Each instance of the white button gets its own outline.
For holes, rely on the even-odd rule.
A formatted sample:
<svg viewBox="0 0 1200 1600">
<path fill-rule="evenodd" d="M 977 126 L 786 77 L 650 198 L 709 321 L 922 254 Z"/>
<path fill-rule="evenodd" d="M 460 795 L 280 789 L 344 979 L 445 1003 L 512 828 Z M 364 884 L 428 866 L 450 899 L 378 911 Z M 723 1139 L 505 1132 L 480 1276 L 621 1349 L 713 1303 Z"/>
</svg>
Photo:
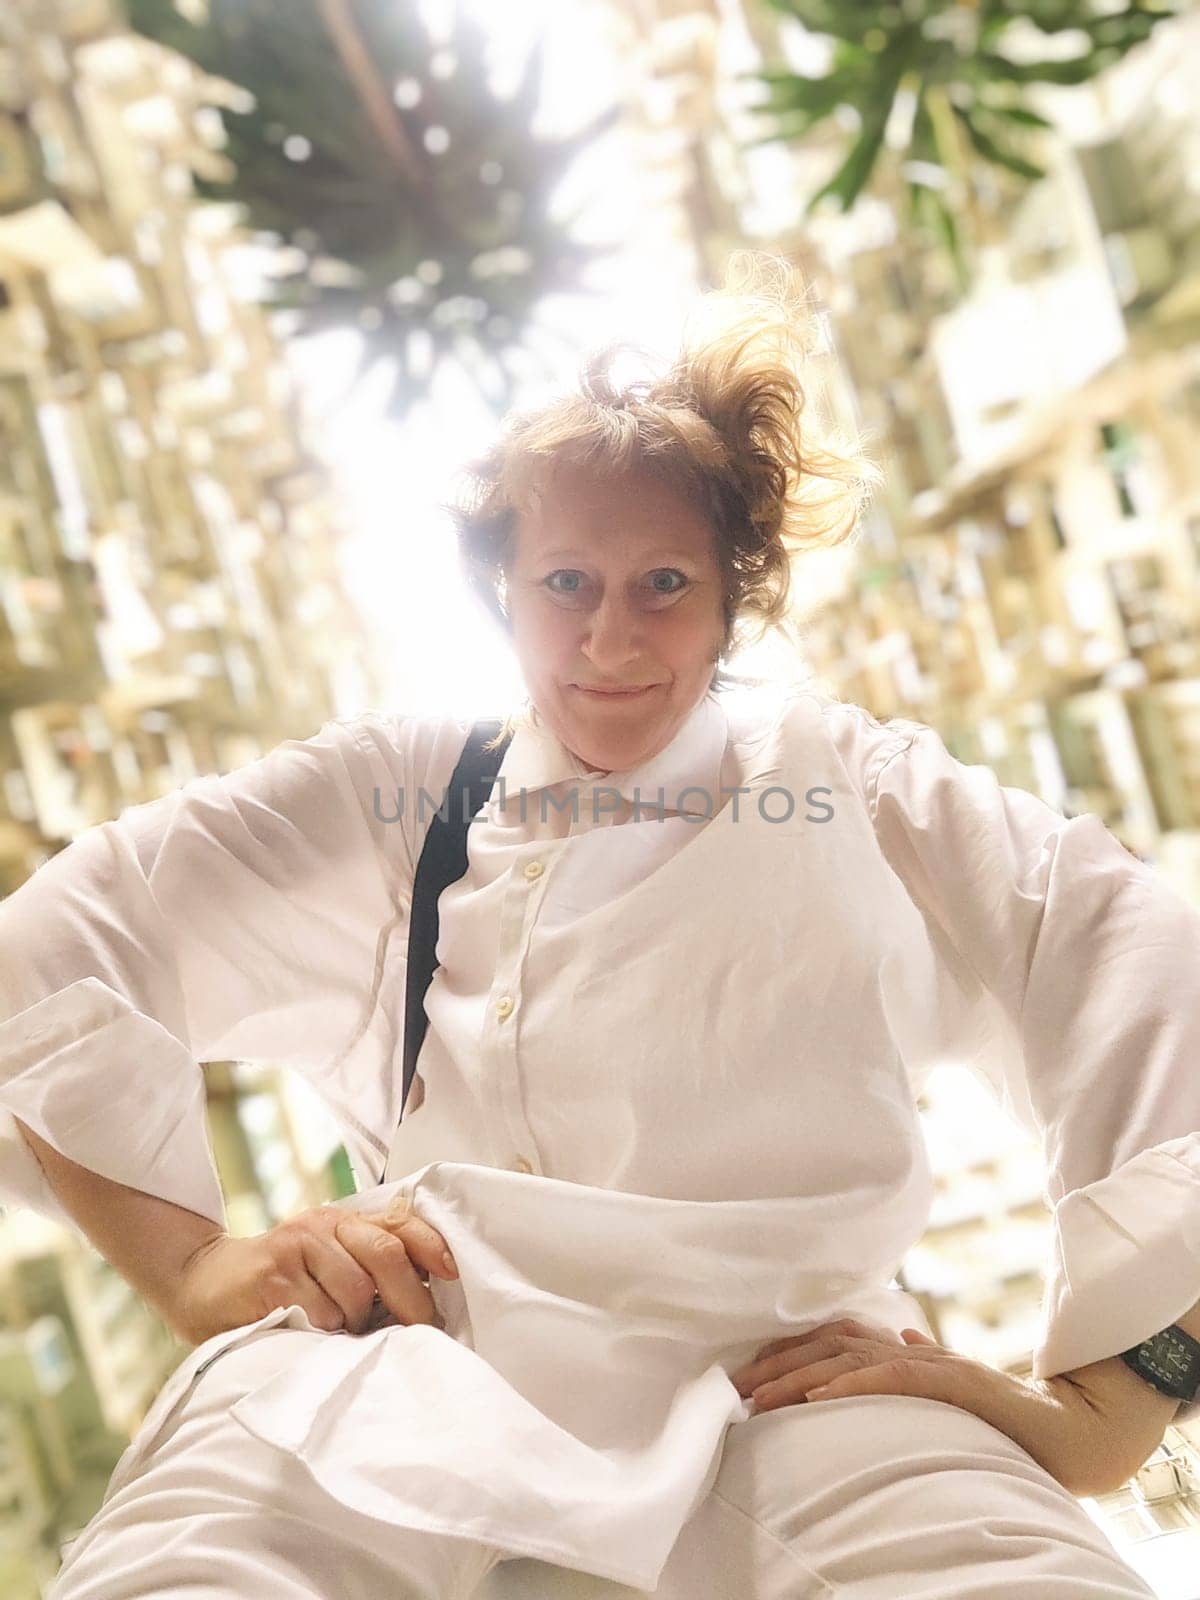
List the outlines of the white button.
<svg viewBox="0 0 1200 1600">
<path fill-rule="evenodd" d="M 525 866 L 524 871 L 524 876 L 530 880 L 534 880 L 541 876 L 544 870 L 543 864 L 538 861 L 532 861 Z"/>
<path fill-rule="evenodd" d="M 497 1016 L 502 1020 L 508 1017 L 514 1009 L 514 1002 L 512 997 L 506 995 L 499 998 L 495 1007 Z"/>
<path fill-rule="evenodd" d="M 518 1157 L 511 1165 L 511 1170 L 522 1173 L 529 1174 L 533 1173 L 533 1166 L 523 1157 Z"/>
</svg>

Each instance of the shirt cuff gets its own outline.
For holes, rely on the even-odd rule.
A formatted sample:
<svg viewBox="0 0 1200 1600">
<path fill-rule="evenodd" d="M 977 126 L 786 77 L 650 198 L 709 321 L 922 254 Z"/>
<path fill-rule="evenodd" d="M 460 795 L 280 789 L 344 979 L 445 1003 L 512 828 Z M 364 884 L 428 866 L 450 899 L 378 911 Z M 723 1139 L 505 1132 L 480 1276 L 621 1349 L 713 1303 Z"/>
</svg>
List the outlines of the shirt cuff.
<svg viewBox="0 0 1200 1600">
<path fill-rule="evenodd" d="M 9 1203 L 21 1203 L 61 1221 L 68 1220 L 52 1195 L 44 1174 L 11 1119 L 16 1116 L 67 1158 L 107 1178 L 196 1212 L 222 1227 L 226 1226 L 222 1194 L 207 1136 L 204 1084 L 200 1066 L 176 1037 L 97 978 L 87 976 L 0 1023 L 0 1112 L 11 1136 L 0 1140 L 0 1191 Z"/>
<path fill-rule="evenodd" d="M 9 1111 L 0 1111 L 0 1207 L 31 1209 L 65 1227 L 78 1231 L 77 1226 L 60 1205 L 36 1157 L 21 1135 L 14 1116 Z"/>
<path fill-rule="evenodd" d="M 1142 1151 L 1102 1179 L 1065 1195 L 1055 1207 L 1052 1260 L 1042 1304 L 1042 1327 L 1033 1360 L 1033 1376 L 1041 1380 L 1118 1354 L 1159 1332 L 1189 1313 L 1200 1298 L 1200 1135 L 1193 1133 Z M 1200 1415 L 1200 1397 L 1179 1409 L 1172 1422 L 1190 1421 Z"/>
</svg>

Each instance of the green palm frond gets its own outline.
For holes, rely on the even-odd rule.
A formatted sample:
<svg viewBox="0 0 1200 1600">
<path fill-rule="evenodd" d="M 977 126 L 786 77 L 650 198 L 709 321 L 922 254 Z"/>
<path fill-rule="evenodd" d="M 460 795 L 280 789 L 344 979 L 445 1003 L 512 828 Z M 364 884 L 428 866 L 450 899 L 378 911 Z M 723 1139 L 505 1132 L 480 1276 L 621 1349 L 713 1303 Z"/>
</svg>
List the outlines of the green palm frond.
<svg viewBox="0 0 1200 1600">
<path fill-rule="evenodd" d="M 588 270 L 610 247 L 583 242 L 553 207 L 558 184 L 584 148 L 616 122 L 616 105 L 567 138 L 536 137 L 530 129 L 544 81 L 541 44 L 532 50 L 513 92 L 501 97 L 490 85 L 486 33 L 460 6 L 444 41 L 431 38 L 412 0 L 209 0 L 204 22 L 189 22 L 169 0 L 125 0 L 130 27 L 190 59 L 207 74 L 247 92 L 244 105 L 216 95 L 231 175 L 227 183 L 196 177 L 199 196 L 239 204 L 247 227 L 292 249 L 271 286 L 272 304 L 292 311 L 300 335 L 353 326 L 363 337 L 360 378 L 384 360 L 396 364 L 390 409 L 399 416 L 428 394 L 432 373 L 443 360 L 461 365 L 498 409 L 512 402 L 514 349 L 526 347 L 540 304 L 549 293 L 588 293 Z"/>
<path fill-rule="evenodd" d="M 834 177 L 808 204 L 832 193 L 848 210 L 871 180 L 900 81 L 913 88 L 919 103 L 902 161 L 945 167 L 946 186 L 915 185 L 914 208 L 946 238 L 950 231 L 943 195 L 956 174 L 951 153 L 921 111 L 927 90 L 944 94 L 975 157 L 1030 181 L 1044 175 L 1033 148 L 1025 147 L 1051 124 L 1025 101 L 1032 86 L 1086 84 L 1150 36 L 1156 25 L 1179 15 L 1187 0 L 1154 5 L 1144 0 L 1032 0 L 894 0 L 849 4 L 841 0 L 767 0 L 767 5 L 832 43 L 830 66 L 822 75 L 810 77 L 775 67 L 752 74 L 763 92 L 753 110 L 767 130 L 751 138 L 750 144 L 799 140 L 847 108 L 856 113 L 860 124 Z M 1064 58 L 1057 48 L 1043 57 L 1029 52 L 1030 28 L 1047 37 L 1079 34 L 1080 53 Z M 1025 35 L 1021 49 L 1010 55 L 1005 48 L 1019 23 Z"/>
<path fill-rule="evenodd" d="M 939 158 L 939 144 L 927 92 L 923 86 L 917 95 L 910 141 L 908 195 L 910 220 L 933 240 L 951 262 L 959 290 L 966 291 L 969 281 L 969 270 L 963 238 L 955 217 L 947 173 Z"/>
<path fill-rule="evenodd" d="M 818 203 L 828 195 L 839 200 L 843 211 L 849 210 L 873 169 L 881 147 L 899 82 L 898 73 L 881 86 L 878 98 L 867 114 L 845 160 L 826 184 L 809 198 L 806 209 L 811 212 Z"/>
<path fill-rule="evenodd" d="M 952 105 L 953 110 L 972 145 L 981 156 L 990 163 L 1003 167 L 1021 177 L 1033 181 L 1045 176 L 1045 169 L 1004 145 L 1002 140 L 987 131 L 987 113 L 985 108 L 977 107 L 969 111 Z"/>
</svg>

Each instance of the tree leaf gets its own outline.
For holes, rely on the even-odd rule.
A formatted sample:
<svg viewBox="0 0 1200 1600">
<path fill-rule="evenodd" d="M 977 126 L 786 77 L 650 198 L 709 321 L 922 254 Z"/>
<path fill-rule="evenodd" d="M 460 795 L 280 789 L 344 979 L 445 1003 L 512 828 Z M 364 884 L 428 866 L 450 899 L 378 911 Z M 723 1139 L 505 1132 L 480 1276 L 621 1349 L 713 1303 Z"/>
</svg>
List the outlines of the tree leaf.
<svg viewBox="0 0 1200 1600">
<path fill-rule="evenodd" d="M 981 114 L 978 109 L 968 110 L 954 105 L 953 110 L 975 149 L 990 162 L 1003 167 L 1030 181 L 1045 177 L 1045 169 L 1003 145 L 983 128 L 980 121 Z"/>
<path fill-rule="evenodd" d="M 1079 57 L 1066 60 L 1024 61 L 1018 62 L 997 53 L 981 52 L 978 58 L 987 75 L 995 80 L 1022 83 L 1044 82 L 1066 86 L 1072 86 L 1089 82 L 1111 62 L 1095 51 Z"/>
<path fill-rule="evenodd" d="M 895 91 L 886 104 L 876 108 L 869 121 L 865 122 L 848 155 L 828 182 L 808 200 L 805 213 L 810 214 L 822 199 L 832 195 L 839 200 L 843 211 L 849 210 L 869 179 L 881 147 Z"/>
<path fill-rule="evenodd" d="M 993 104 L 987 101 L 986 108 L 988 114 L 1026 127 L 1047 130 L 1055 128 L 1053 122 L 1025 106 Z"/>
</svg>

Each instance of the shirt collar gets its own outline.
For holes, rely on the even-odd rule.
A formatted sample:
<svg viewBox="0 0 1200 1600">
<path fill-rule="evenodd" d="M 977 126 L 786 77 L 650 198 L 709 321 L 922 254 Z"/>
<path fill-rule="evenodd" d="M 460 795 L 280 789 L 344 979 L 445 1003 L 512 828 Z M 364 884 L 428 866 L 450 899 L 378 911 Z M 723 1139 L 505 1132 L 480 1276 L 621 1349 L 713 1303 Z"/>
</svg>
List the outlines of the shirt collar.
<svg viewBox="0 0 1200 1600">
<path fill-rule="evenodd" d="M 530 701 L 521 715 L 499 770 L 506 809 L 522 789 L 529 793 L 567 780 L 583 788 L 598 787 L 617 791 L 632 804 L 638 798 L 643 808 L 661 807 L 694 815 L 711 816 L 720 808 L 719 794 L 722 763 L 729 736 L 727 717 L 714 691 L 709 691 L 687 716 L 670 742 L 658 753 L 632 769 L 604 774 L 588 767 L 571 754 L 545 722 Z"/>
</svg>

